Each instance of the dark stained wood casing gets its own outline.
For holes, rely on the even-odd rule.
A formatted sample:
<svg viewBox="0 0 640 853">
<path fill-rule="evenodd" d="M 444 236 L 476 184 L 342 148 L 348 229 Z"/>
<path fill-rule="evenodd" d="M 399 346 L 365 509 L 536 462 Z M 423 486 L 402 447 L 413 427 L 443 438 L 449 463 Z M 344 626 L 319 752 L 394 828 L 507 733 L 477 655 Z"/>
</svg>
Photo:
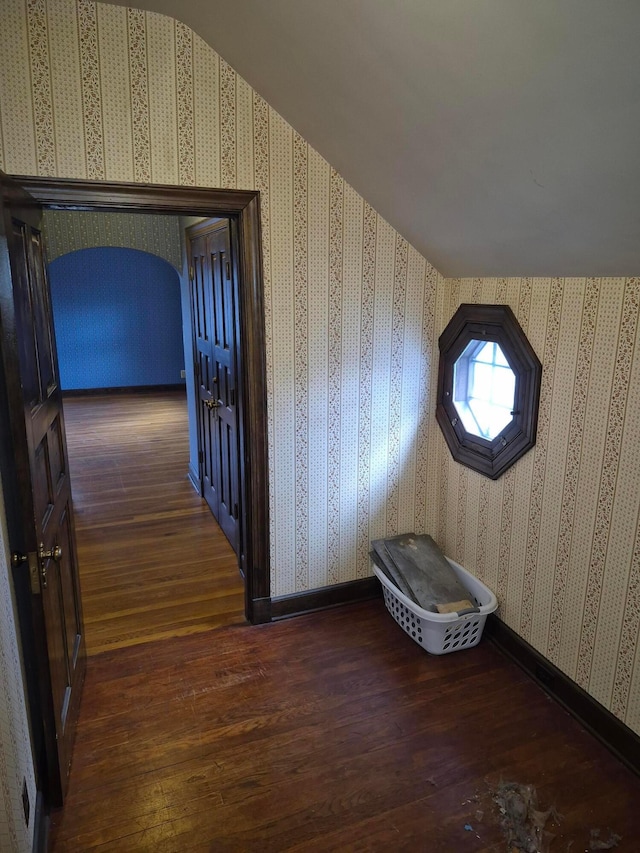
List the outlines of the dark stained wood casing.
<svg viewBox="0 0 640 853">
<path fill-rule="evenodd" d="M 133 184 L 67 179 L 63 180 L 21 176 L 14 178 L 43 206 L 55 209 L 104 211 L 126 211 L 228 217 L 230 221 L 234 274 L 240 285 L 240 316 L 241 338 L 239 374 L 244 379 L 238 393 L 242 394 L 244 425 L 240 432 L 240 480 L 242 493 L 243 523 L 240 534 L 242 567 L 245 580 L 245 613 L 249 621 L 259 622 L 268 620 L 270 595 L 266 383 L 262 262 L 259 193 L 254 191 L 224 190 L 190 187 Z"/>
<path fill-rule="evenodd" d="M 535 445 L 542 367 L 537 356 L 508 305 L 484 305 L 467 303 L 460 305 L 439 338 L 440 351 L 437 394 L 436 418 L 454 460 L 492 479 L 497 479 L 531 448 Z M 515 392 L 511 422 L 491 441 L 466 431 L 455 405 L 453 389 L 455 364 L 465 348 L 473 340 L 498 342 L 516 377 Z"/>
</svg>

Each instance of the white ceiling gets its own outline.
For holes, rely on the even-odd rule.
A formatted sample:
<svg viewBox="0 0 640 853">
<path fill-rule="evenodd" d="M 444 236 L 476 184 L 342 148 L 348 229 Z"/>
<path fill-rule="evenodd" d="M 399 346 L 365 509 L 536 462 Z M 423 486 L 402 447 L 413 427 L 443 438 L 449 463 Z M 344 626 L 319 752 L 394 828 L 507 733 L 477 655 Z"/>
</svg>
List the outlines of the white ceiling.
<svg viewBox="0 0 640 853">
<path fill-rule="evenodd" d="M 354 188 L 446 276 L 528 275 L 640 275 L 640 0 L 180 0 L 136 0 L 137 6 L 174 16 L 191 26 L 350 182 Z"/>
</svg>

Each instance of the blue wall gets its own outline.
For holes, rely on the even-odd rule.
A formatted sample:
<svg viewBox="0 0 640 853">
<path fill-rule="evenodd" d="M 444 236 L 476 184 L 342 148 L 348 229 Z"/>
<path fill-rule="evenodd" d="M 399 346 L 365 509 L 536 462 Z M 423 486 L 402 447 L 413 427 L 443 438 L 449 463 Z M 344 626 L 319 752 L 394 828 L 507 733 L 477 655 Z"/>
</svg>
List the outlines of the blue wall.
<svg viewBox="0 0 640 853">
<path fill-rule="evenodd" d="M 174 384 L 182 382 L 180 374 L 184 366 L 180 285 L 178 274 L 170 264 L 156 256 L 138 250 L 105 247 L 84 249 L 59 257 L 48 266 L 60 370 L 61 386 L 64 390 Z"/>
</svg>

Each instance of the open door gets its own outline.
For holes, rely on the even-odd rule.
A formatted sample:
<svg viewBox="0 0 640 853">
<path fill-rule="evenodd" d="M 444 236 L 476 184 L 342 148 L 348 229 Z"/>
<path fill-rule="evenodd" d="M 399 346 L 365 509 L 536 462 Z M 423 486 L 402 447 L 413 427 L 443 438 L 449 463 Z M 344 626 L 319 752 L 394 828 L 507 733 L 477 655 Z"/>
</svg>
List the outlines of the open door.
<svg viewBox="0 0 640 853">
<path fill-rule="evenodd" d="M 231 243 L 232 279 L 236 296 L 236 404 L 239 453 L 239 563 L 245 579 L 245 611 L 248 621 L 257 624 L 271 621 L 270 547 L 266 361 L 264 310 L 264 284 L 262 272 L 262 243 L 260 223 L 260 193 L 253 190 L 223 190 L 206 188 L 59 179 L 21 176 L 17 179 L 44 206 L 58 209 L 143 211 L 152 213 L 225 218 L 229 224 Z"/>
<path fill-rule="evenodd" d="M 45 788 L 49 804 L 61 805 L 66 792 L 82 684 L 86 666 L 74 525 L 61 394 L 38 204 L 19 185 L 0 174 L 0 326 L 2 345 L 2 385 L 0 421 L 4 448 L 1 459 L 4 491 L 9 497 L 7 510 L 14 579 L 27 671 L 27 684 L 40 787 Z"/>
<path fill-rule="evenodd" d="M 239 314 L 233 264 L 231 256 L 229 223 L 225 219 L 205 221 L 187 229 L 190 273 L 190 294 L 194 347 L 194 359 L 201 491 L 214 516 L 237 554 L 239 550 L 240 487 L 239 480 L 238 379 L 237 375 Z"/>
</svg>

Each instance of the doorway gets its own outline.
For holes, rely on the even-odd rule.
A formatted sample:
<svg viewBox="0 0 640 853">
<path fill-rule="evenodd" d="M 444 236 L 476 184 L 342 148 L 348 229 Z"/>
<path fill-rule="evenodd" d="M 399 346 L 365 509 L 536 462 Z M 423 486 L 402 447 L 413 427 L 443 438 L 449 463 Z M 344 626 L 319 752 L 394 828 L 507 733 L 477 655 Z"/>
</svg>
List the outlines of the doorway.
<svg viewBox="0 0 640 853">
<path fill-rule="evenodd" d="M 239 477 L 241 507 L 239 540 L 239 562 L 245 581 L 245 617 L 254 624 L 271 621 L 270 604 L 266 382 L 263 287 L 259 207 L 259 193 L 252 191 L 228 190 L 212 190 L 201 188 L 126 184 L 91 181 L 47 179 L 18 176 L 14 177 L 44 208 L 93 211 L 166 213 L 209 217 L 226 217 L 229 221 L 234 276 L 238 282 L 240 339 L 238 400 L 240 404 L 239 425 L 240 466 Z"/>
<path fill-rule="evenodd" d="M 5 217 L 7 229 L 20 230 L 21 240 L 38 241 L 38 225 L 20 224 L 38 220 L 38 207 L 68 210 L 150 212 L 229 218 L 235 268 L 234 276 L 239 285 L 239 312 L 241 337 L 238 399 L 241 411 L 239 420 L 241 520 L 240 531 L 240 563 L 244 571 L 244 606 L 246 618 L 253 623 L 270 621 L 266 400 L 263 294 L 258 193 L 246 191 L 228 191 L 15 177 L 5 196 L 18 218 Z M 16 596 L 24 642 L 27 686 L 35 734 L 34 746 L 39 784 L 52 786 L 45 796 L 48 803 L 61 801 L 60 790 L 68 770 L 66 754 L 54 738 L 57 709 L 62 711 L 61 721 L 76 719 L 66 694 L 79 698 L 79 690 L 67 691 L 56 704 L 48 674 L 46 657 L 39 649 L 48 639 L 42 604 L 51 604 L 69 573 L 65 569 L 76 549 L 73 536 L 61 548 L 54 538 L 59 527 L 50 524 L 51 518 L 63 524 L 65 503 L 57 515 L 49 510 L 51 489 L 63 499 L 66 493 L 59 484 L 68 482 L 63 429 L 55 433 L 59 382 L 49 383 L 42 361 L 36 363 L 38 398 L 26 407 L 22 372 L 17 356 L 32 370 L 31 348 L 24 350 L 13 320 L 12 277 L 3 283 L 10 334 L 5 338 L 4 380 L 11 393 L 5 419 L 14 438 L 15 457 L 12 461 L 10 446 L 2 456 L 12 491 L 8 494 L 13 511 L 10 520 L 14 565 L 20 568 Z M 44 340 L 50 333 L 50 325 L 39 322 L 46 306 L 25 301 L 24 283 L 37 282 L 37 266 L 24 270 L 24 259 L 33 255 L 30 247 L 12 258 L 10 269 L 18 274 L 17 294 L 21 313 L 34 305 L 40 313 L 25 315 L 32 329 Z M 33 458 L 32 442 L 26 443 L 23 409 L 26 417 L 35 417 L 45 433 L 41 443 L 47 467 L 43 475 Z M 57 620 L 57 633 L 73 653 L 73 662 L 83 657 L 74 651 L 82 634 L 65 618 Z M 27 511 L 29 502 L 41 499 L 43 513 L 34 515 Z M 73 742 L 74 724 L 66 727 L 64 747 Z M 48 302 L 47 288 L 38 286 L 38 295 Z M 46 537 L 38 532 L 46 523 L 50 526 Z M 30 423 L 25 423 L 30 435 L 36 435 Z M 49 632 L 55 620 L 48 619 Z M 32 195 L 25 198 L 21 187 Z"/>
<path fill-rule="evenodd" d="M 243 621 L 243 585 L 235 555 L 187 477 L 190 461 L 189 421 L 195 422 L 194 400 L 187 406 L 185 367 L 191 372 L 191 324 L 188 311 L 183 319 L 180 274 L 186 267 L 179 217 L 137 215 L 62 213 L 54 211 L 44 215 L 43 232 L 49 255 L 49 279 L 63 400 L 70 475 L 72 481 L 87 655 L 170 637 L 180 636 Z M 170 241 L 165 252 L 171 261 L 141 248 L 155 249 L 158 230 Z"/>
</svg>

